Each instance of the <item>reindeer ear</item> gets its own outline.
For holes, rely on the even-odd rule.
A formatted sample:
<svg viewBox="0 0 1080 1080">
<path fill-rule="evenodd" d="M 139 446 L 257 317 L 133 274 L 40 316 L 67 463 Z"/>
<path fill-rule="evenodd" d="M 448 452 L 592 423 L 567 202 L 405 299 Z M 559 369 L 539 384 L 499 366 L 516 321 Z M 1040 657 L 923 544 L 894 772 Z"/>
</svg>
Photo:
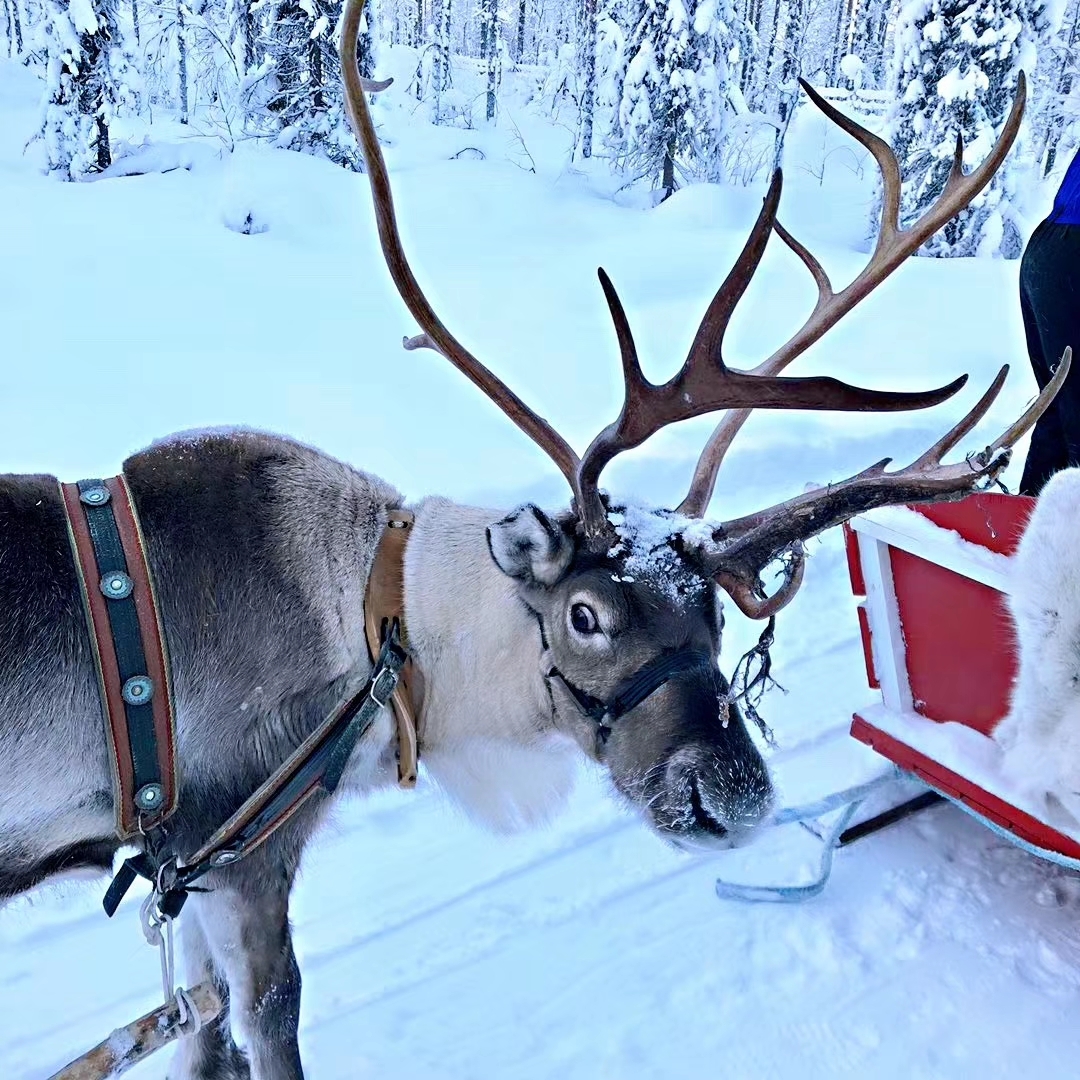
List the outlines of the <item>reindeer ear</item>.
<svg viewBox="0 0 1080 1080">
<path fill-rule="evenodd" d="M 489 549 L 493 560 L 502 572 L 510 577 L 545 586 L 553 586 L 565 574 L 573 555 L 574 543 L 559 524 L 531 502 L 518 508 L 506 517 L 488 528 L 486 532 Z"/>
</svg>

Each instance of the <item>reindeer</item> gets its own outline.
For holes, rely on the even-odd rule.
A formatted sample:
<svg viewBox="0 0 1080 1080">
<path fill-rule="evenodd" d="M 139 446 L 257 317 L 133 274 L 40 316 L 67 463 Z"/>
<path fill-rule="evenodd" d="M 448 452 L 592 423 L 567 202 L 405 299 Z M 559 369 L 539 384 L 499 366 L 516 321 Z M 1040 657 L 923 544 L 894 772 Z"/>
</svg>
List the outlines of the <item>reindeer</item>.
<svg viewBox="0 0 1080 1080">
<path fill-rule="evenodd" d="M 706 311 L 684 365 L 661 387 L 643 378 L 624 308 L 603 270 L 599 275 L 620 346 L 625 386 L 623 410 L 581 456 L 448 332 L 418 286 L 399 240 L 387 173 L 354 59 L 362 0 L 348 0 L 343 24 L 342 61 L 348 109 L 366 158 L 383 253 L 402 298 L 423 329 L 405 347 L 433 349 L 464 373 L 548 454 L 572 487 L 571 507 L 553 514 L 529 504 L 507 513 L 428 496 L 408 509 L 392 485 L 284 437 L 238 432 L 174 436 L 130 457 L 122 467 L 142 528 L 169 652 L 176 711 L 179 806 L 166 825 L 167 846 L 181 865 L 373 670 L 365 635 L 365 595 L 377 547 L 391 525 L 407 529 L 401 562 L 405 640 L 416 674 L 411 687 L 427 774 L 475 817 L 499 829 L 528 824 L 551 815 L 568 791 L 574 758 L 583 755 L 606 769 L 613 786 L 666 840 L 723 848 L 744 842 L 769 818 L 775 799 L 767 768 L 718 665 L 723 623 L 720 589 L 752 618 L 770 618 L 794 596 L 804 573 L 803 541 L 859 512 L 883 504 L 959 497 L 995 479 L 1059 382 L 990 447 L 956 465 L 941 461 L 984 415 L 1002 384 L 1004 372 L 965 418 L 912 465 L 890 472 L 883 461 L 844 481 L 735 520 L 709 523 L 704 517 L 726 449 L 753 408 L 891 411 L 932 406 L 955 394 L 965 378 L 927 393 L 895 393 L 779 374 L 984 187 L 1015 139 L 1023 105 L 1023 85 L 999 141 L 980 168 L 965 176 L 958 144 L 954 171 L 938 202 L 907 230 L 898 225 L 900 174 L 890 148 L 806 89 L 819 108 L 872 152 L 884 175 L 885 217 L 867 268 L 836 292 L 818 261 L 776 221 L 782 179 L 777 172 L 746 246 Z M 0 477 L 0 899 L 22 893 L 61 871 L 110 869 L 117 850 L 116 797 L 89 637 L 56 479 L 32 475 Z M 290 939 L 288 897 L 305 845 L 334 800 L 320 791 L 244 860 L 208 872 L 184 913 L 183 950 L 191 982 L 214 981 L 228 1015 L 182 1043 L 171 1067 L 175 1080 L 301 1080 L 297 1032 L 301 980 Z M 773 232 L 798 255 L 818 283 L 818 302 L 799 332 L 750 372 L 730 369 L 723 358 L 724 332 Z M 697 466 L 689 492 L 673 511 L 616 505 L 598 487 L 606 463 L 672 422 L 714 411 L 725 411 Z M 383 710 L 349 757 L 341 789 L 365 794 L 399 779 L 396 756 L 405 749 L 389 711 Z M 761 576 L 772 563 L 783 568 L 783 584 L 767 596 Z"/>
</svg>

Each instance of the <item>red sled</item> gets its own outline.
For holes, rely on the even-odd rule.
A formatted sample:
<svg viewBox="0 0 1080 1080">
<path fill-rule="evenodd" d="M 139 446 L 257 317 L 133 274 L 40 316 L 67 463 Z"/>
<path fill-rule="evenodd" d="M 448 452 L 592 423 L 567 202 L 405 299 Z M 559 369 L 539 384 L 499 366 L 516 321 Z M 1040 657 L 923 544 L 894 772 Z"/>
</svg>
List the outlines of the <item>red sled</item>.
<svg viewBox="0 0 1080 1080">
<path fill-rule="evenodd" d="M 845 528 L 849 574 L 856 597 L 869 685 L 881 690 L 881 702 L 856 712 L 850 734 L 1016 843 L 1040 857 L 1080 868 L 1080 842 L 1040 818 L 1040 808 L 1010 793 L 994 768 L 999 755 L 991 733 L 1009 709 L 1009 696 L 1017 665 L 1013 625 L 1007 606 L 1009 556 L 1014 554 L 1036 501 L 1031 498 L 982 492 L 958 502 L 881 510 L 853 519 Z"/>
<path fill-rule="evenodd" d="M 912 775 L 1009 841 L 1042 858 L 1080 871 L 1080 828 L 1071 836 L 1042 818 L 1045 806 L 1024 805 L 1024 797 L 1009 790 L 1000 770 L 1000 751 L 991 734 L 1007 713 L 1017 665 L 1013 625 L 1006 601 L 1010 585 L 1010 562 L 1036 503 L 1032 498 L 982 492 L 955 503 L 885 508 L 855 518 L 844 527 L 850 580 L 856 599 L 868 680 L 882 700 L 856 712 L 850 733 L 892 763 L 894 769 L 886 774 L 805 805 L 778 810 L 772 825 L 817 822 L 824 832 L 813 830 L 822 840 L 820 865 L 815 879 L 800 884 L 762 885 L 716 880 L 716 893 L 721 899 L 748 902 L 802 902 L 820 894 L 830 879 L 834 849 L 873 829 L 847 827 L 865 799 L 894 782 L 896 775 Z M 866 822 L 876 828 L 926 804 L 928 793 Z"/>
</svg>

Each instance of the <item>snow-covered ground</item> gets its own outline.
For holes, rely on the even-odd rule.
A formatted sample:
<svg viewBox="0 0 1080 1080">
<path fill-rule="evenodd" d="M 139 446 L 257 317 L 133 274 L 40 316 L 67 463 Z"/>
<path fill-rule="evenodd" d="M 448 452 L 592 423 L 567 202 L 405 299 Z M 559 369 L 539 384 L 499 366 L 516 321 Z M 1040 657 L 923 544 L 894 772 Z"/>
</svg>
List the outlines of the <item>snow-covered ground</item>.
<svg viewBox="0 0 1080 1080">
<path fill-rule="evenodd" d="M 708 859 L 674 853 L 606 797 L 602 778 L 584 771 L 570 808 L 548 827 L 513 839 L 480 834 L 429 788 L 345 806 L 308 856 L 293 908 L 304 988 L 301 1043 L 312 1080 L 628 1079 L 723 1075 L 734 1079 L 1075 1077 L 1080 1056 L 1080 880 L 1011 848 L 951 807 L 938 808 L 840 852 L 827 893 L 802 907 L 721 904 L 712 891 L 717 875 L 758 883 L 806 880 L 818 855 L 811 836 L 797 827 L 770 833 L 754 847 Z M 37 86 L 22 68 L 0 65 L 0 414 L 4 470 L 108 476 L 132 450 L 176 429 L 240 423 L 289 433 L 394 481 L 410 498 L 432 491 L 505 508 L 528 497 L 555 506 L 567 498 L 554 467 L 461 377 L 431 353 L 403 353 L 399 339 L 413 329 L 385 274 L 375 239 L 366 182 L 313 159 L 244 145 L 231 158 L 175 129 L 161 131 L 143 159 L 176 171 L 69 186 L 43 180 L 21 149 L 35 126 Z M 680 363 L 703 309 L 742 243 L 762 191 L 690 187 L 653 212 L 626 205 L 603 170 L 564 166 L 566 131 L 515 115 L 534 173 L 511 126 L 469 132 L 410 123 L 408 99 L 391 92 L 379 107 L 407 245 L 429 294 L 455 331 L 580 448 L 617 410 L 621 391 L 615 342 L 594 272 L 602 263 L 621 290 L 649 373 L 659 377 Z M 889 418 L 755 415 L 736 446 L 712 510 L 731 517 L 893 454 L 914 456 L 974 402 L 1001 362 L 1015 365 L 1002 399 L 972 447 L 1017 414 L 1034 389 L 1025 361 L 1013 263 L 921 260 L 911 263 L 798 366 L 881 387 L 919 389 L 970 371 L 974 385 L 934 413 Z M 36 1080 L 157 1002 L 157 956 L 141 942 L 133 898 L 110 923 L 100 912 L 100 884 L 48 888 L 0 913 L 0 1078 Z M 845 736 L 852 710 L 869 700 L 838 536 L 816 543 L 805 589 L 780 620 L 776 674 L 789 693 L 772 693 L 764 709 L 780 744 L 773 761 L 788 800 L 801 801 L 879 772 L 883 762 Z M 791 131 L 782 218 L 841 281 L 859 268 L 872 173 L 806 110 Z M 813 300 L 806 272 L 783 250 L 772 250 L 733 327 L 728 358 L 737 366 L 757 360 L 795 327 Z M 702 420 L 665 433 L 609 470 L 611 489 L 668 505 L 680 498 L 709 425 Z M 728 656 L 737 656 L 755 631 L 732 616 Z M 166 1075 L 167 1053 L 130 1074 L 146 1080 Z M 249 215 L 267 231 L 247 236 L 228 228 Z"/>
</svg>

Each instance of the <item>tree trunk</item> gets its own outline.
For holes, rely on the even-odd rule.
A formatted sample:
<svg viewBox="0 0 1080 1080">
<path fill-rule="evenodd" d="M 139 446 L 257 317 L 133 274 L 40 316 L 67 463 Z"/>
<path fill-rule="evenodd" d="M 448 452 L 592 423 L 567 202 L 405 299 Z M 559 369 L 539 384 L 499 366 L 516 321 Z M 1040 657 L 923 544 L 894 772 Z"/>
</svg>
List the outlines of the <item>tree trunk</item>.
<svg viewBox="0 0 1080 1080">
<path fill-rule="evenodd" d="M 176 16 L 177 42 L 179 74 L 180 109 L 180 123 L 187 125 L 189 118 L 189 96 L 187 62 L 187 52 L 183 0 L 176 0 L 175 12 Z"/>
<path fill-rule="evenodd" d="M 8 13 L 9 33 L 9 56 L 21 56 L 23 51 L 23 41 L 20 12 L 18 4 L 19 0 L 5 0 Z"/>
<path fill-rule="evenodd" d="M 1065 98 L 1072 92 L 1073 76 L 1068 67 L 1074 56 L 1074 50 L 1080 31 L 1080 3 L 1073 11 L 1073 20 L 1056 87 L 1058 94 Z M 1052 173 L 1056 163 L 1058 143 L 1065 125 L 1061 124 L 1052 124 L 1048 136 L 1046 155 L 1042 174 L 1044 178 Z"/>
<path fill-rule="evenodd" d="M 596 69 L 597 20 L 597 9 L 596 0 L 584 0 L 583 21 L 581 40 L 581 67 L 583 83 L 581 107 L 581 153 L 583 158 L 587 159 L 591 157 L 593 134 Z"/>
<path fill-rule="evenodd" d="M 140 28 L 139 15 L 138 0 L 131 0 L 131 10 L 133 30 L 134 40 L 138 45 L 140 42 Z"/>
<path fill-rule="evenodd" d="M 838 84 L 838 78 L 840 71 L 840 63 L 846 52 L 846 46 L 850 30 L 852 11 L 852 0 L 839 0 L 837 10 L 837 20 L 830 75 L 830 83 L 835 86 Z"/>
<path fill-rule="evenodd" d="M 747 48 L 746 53 L 742 58 L 740 69 L 739 87 L 741 92 L 746 96 L 752 75 L 755 56 Z M 748 0 L 746 7 L 746 22 L 753 28 L 756 38 L 760 41 L 760 22 L 763 4 L 763 0 Z"/>
<path fill-rule="evenodd" d="M 661 182 L 662 190 L 661 203 L 673 195 L 675 190 L 674 160 L 675 150 L 675 136 L 672 132 L 665 146 L 665 151 L 662 168 L 662 178 Z"/>
<path fill-rule="evenodd" d="M 373 0 L 368 0 L 365 7 L 358 36 L 356 53 L 358 66 L 361 77 L 371 79 L 374 74 L 374 46 L 371 28 L 373 24 Z"/>
<path fill-rule="evenodd" d="M 803 44 L 805 7 L 802 0 L 787 0 L 788 20 L 784 35 L 783 60 L 780 75 L 780 90 L 779 113 L 782 126 L 786 126 L 794 107 L 797 91 L 794 85 L 794 79 L 798 76 L 801 66 L 800 52 Z"/>
<path fill-rule="evenodd" d="M 499 37 L 498 26 L 498 0 L 482 0 L 481 17 L 481 51 L 486 60 L 487 72 L 486 107 L 486 119 L 490 121 L 494 119 L 496 112 L 496 95 L 498 84 Z"/>
<path fill-rule="evenodd" d="M 519 0 L 517 29 L 515 62 L 519 65 L 524 62 L 525 54 L 526 10 L 526 0 Z"/>
<path fill-rule="evenodd" d="M 778 33 L 780 26 L 780 15 L 781 5 L 786 0 L 773 0 L 771 30 L 768 38 L 770 45 L 766 65 L 766 79 L 769 80 L 776 71 L 777 63 L 775 58 L 776 50 L 781 47 L 778 42 Z"/>
<path fill-rule="evenodd" d="M 99 17 L 98 28 L 94 33 L 85 33 L 78 35 L 82 62 L 79 66 L 77 73 L 73 72 L 73 83 L 76 88 L 77 106 L 79 114 L 92 120 L 88 143 L 92 164 L 88 163 L 90 172 L 102 172 L 111 165 L 111 152 L 108 127 L 105 118 L 105 88 L 103 74 L 107 59 L 107 53 L 114 28 L 105 17 Z"/>
<path fill-rule="evenodd" d="M 324 82 L 323 60 L 321 44 L 318 40 L 309 38 L 308 43 L 308 72 L 312 97 L 312 105 L 315 111 L 326 111 L 326 98 Z"/>
<path fill-rule="evenodd" d="M 243 71 L 245 75 L 252 69 L 254 62 L 254 43 L 255 33 L 254 22 L 249 3 L 242 2 L 240 6 L 241 14 L 239 22 L 239 27 L 243 51 Z"/>
</svg>

